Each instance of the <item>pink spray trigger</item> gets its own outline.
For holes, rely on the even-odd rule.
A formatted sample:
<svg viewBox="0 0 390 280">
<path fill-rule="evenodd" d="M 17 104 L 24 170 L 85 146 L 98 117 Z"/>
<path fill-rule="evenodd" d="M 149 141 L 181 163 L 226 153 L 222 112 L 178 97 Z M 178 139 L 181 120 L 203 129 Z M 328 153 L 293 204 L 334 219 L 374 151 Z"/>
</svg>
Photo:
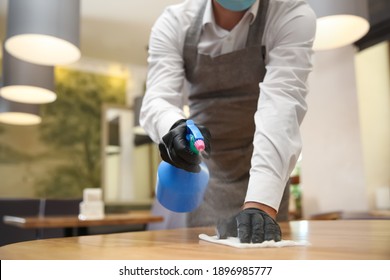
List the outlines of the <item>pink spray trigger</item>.
<svg viewBox="0 0 390 280">
<path fill-rule="evenodd" d="M 203 140 L 196 140 L 194 144 L 195 148 L 200 152 L 204 151 L 205 149 L 205 145 Z"/>
</svg>

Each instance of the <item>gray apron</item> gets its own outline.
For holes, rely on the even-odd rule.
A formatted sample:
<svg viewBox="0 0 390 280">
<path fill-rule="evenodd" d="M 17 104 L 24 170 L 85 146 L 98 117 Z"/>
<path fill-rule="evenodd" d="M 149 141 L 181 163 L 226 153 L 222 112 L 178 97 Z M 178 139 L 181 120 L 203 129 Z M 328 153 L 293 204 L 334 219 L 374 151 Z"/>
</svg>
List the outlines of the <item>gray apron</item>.
<svg viewBox="0 0 390 280">
<path fill-rule="evenodd" d="M 190 227 L 215 225 L 220 218 L 227 218 L 239 212 L 245 199 L 249 178 L 253 148 L 253 139 L 255 130 L 254 115 L 256 111 L 260 91 L 259 83 L 263 81 L 266 71 L 264 62 L 265 52 L 262 42 L 269 0 L 261 0 L 257 16 L 250 28 L 245 48 L 229 53 L 214 57 L 198 54 L 198 45 L 201 33 L 203 16 L 206 5 L 206 0 L 204 3 L 186 34 L 183 53 L 186 78 L 190 85 L 188 100 L 192 119 L 197 123 L 206 126 L 212 134 L 211 147 L 211 159 L 205 160 L 210 172 L 210 179 L 204 201 L 199 208 L 187 215 L 187 224 L 183 223 L 185 214 L 174 213 L 165 209 L 156 201 L 153 207 L 154 212 L 164 216 L 165 220 L 161 225 L 154 224 L 148 229 L 172 228 L 186 226 Z M 288 204 L 283 203 L 278 213 L 280 214 L 283 207 L 288 212 Z M 286 188 L 284 202 L 288 201 L 288 188 Z"/>
<path fill-rule="evenodd" d="M 188 214 L 187 222 L 189 226 L 197 226 L 214 225 L 219 219 L 229 217 L 239 212 L 245 199 L 248 184 L 253 150 L 253 140 L 255 129 L 254 117 L 257 107 L 260 92 L 259 83 L 263 81 L 266 72 L 264 60 L 265 52 L 262 42 L 269 0 L 261 0 L 259 6 L 258 15 L 250 27 L 245 48 L 229 53 L 214 57 L 198 54 L 198 45 L 201 33 L 203 16 L 206 4 L 203 6 L 188 31 L 184 45 L 184 61 L 186 77 L 190 85 L 189 102 L 191 117 L 194 121 L 207 127 L 212 135 L 211 145 L 212 149 L 210 160 L 205 160 L 210 172 L 210 179 L 203 204 L 193 212 Z"/>
</svg>

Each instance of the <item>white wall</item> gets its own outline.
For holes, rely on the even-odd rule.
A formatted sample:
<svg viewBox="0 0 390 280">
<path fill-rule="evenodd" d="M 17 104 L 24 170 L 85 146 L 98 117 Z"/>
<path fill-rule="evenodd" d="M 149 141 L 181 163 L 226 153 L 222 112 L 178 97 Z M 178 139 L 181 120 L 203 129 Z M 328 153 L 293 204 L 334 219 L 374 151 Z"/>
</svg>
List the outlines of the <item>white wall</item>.
<svg viewBox="0 0 390 280">
<path fill-rule="evenodd" d="M 314 68 L 309 79 L 310 92 L 307 98 L 309 110 L 302 125 L 302 136 L 303 142 L 301 179 L 303 192 L 303 211 L 306 218 L 313 214 L 340 210 L 351 211 L 364 211 L 368 209 L 366 195 L 361 137 L 356 86 L 354 57 L 356 52 L 352 45 L 334 50 L 317 52 L 314 56 Z"/>
<path fill-rule="evenodd" d="M 390 62 L 389 43 L 385 42 L 360 52 L 356 57 L 356 63 L 359 107 L 360 115 L 362 138 L 366 183 L 366 186 L 370 208 L 375 210 L 390 209 Z M 375 195 L 378 193 L 380 202 L 379 205 Z"/>
</svg>

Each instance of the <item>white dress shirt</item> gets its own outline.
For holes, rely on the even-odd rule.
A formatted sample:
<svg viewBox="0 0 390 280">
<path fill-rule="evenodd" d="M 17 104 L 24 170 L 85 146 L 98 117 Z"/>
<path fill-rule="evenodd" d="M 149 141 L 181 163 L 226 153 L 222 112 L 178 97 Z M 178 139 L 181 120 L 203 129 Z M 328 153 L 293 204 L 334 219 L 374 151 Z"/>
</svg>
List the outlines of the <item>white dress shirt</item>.
<svg viewBox="0 0 390 280">
<path fill-rule="evenodd" d="M 262 203 L 278 209 L 285 185 L 298 158 L 302 146 L 299 127 L 307 110 L 305 99 L 307 92 L 307 78 L 312 68 L 311 59 L 315 28 L 316 16 L 304 0 L 270 0 L 263 40 L 266 51 L 265 63 L 267 72 L 264 80 L 260 85 L 260 95 L 255 116 L 256 131 L 254 137 L 254 151 L 252 157 L 249 184 L 245 201 L 252 201 Z M 189 28 L 202 0 L 186 0 L 179 4 L 167 7 L 152 28 L 149 45 L 147 89 L 140 115 L 140 123 L 152 139 L 158 143 L 176 121 L 186 117 L 183 111 L 186 89 L 183 56 L 183 47 L 187 29 Z M 213 15 L 211 0 L 208 0 L 202 23 L 203 27 L 198 49 L 200 53 L 215 56 L 244 48 L 249 28 L 257 15 L 259 0 L 248 10 L 240 22 L 230 31 L 225 30 L 216 25 Z"/>
</svg>

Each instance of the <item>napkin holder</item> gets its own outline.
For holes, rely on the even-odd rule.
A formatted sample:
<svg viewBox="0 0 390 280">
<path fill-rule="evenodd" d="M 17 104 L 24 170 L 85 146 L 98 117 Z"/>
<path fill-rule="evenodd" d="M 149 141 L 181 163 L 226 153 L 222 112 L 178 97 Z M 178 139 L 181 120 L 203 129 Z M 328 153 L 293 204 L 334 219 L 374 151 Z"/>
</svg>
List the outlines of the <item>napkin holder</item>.
<svg viewBox="0 0 390 280">
<path fill-rule="evenodd" d="M 80 220 L 94 220 L 103 219 L 104 217 L 104 204 L 102 200 L 102 193 L 101 189 L 95 188 L 87 188 L 83 190 L 83 200 L 80 204 L 80 208 L 79 217 Z"/>
</svg>

